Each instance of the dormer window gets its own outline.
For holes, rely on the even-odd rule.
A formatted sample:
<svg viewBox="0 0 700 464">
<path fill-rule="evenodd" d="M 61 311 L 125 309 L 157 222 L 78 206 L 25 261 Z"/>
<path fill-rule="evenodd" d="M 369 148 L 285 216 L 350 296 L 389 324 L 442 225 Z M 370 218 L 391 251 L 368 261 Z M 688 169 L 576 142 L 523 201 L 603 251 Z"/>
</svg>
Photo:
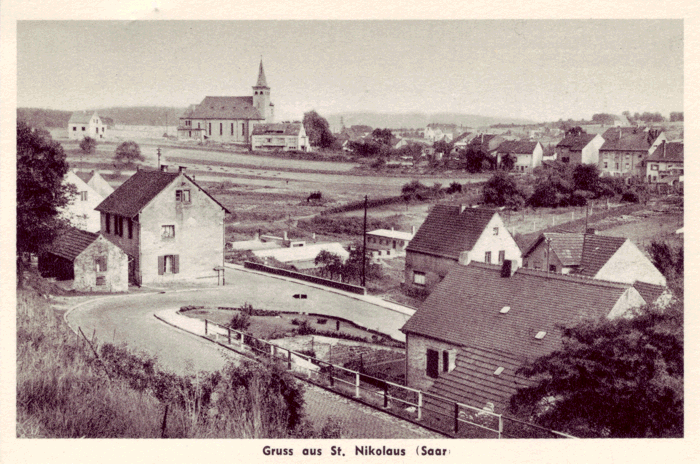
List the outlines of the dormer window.
<svg viewBox="0 0 700 464">
<path fill-rule="evenodd" d="M 494 371 L 494 375 L 497 376 L 498 376 L 504 371 L 504 367 L 500 367 L 500 366 Z"/>
</svg>

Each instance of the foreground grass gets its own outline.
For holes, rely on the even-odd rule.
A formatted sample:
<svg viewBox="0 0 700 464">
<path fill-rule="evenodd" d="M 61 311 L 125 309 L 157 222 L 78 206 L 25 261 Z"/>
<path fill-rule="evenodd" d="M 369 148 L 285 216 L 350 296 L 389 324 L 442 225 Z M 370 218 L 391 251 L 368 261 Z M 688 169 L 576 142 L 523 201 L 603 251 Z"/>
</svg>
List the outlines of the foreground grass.
<svg viewBox="0 0 700 464">
<path fill-rule="evenodd" d="M 282 438 L 341 437 L 339 424 L 329 421 L 318 431 L 304 416 L 303 386 L 279 366 L 247 363 L 237 366 L 230 364 L 220 372 L 180 376 L 159 370 L 155 359 L 145 355 L 131 352 L 126 347 L 110 345 L 94 346 L 99 355 L 99 360 L 85 340 L 76 336 L 54 313 L 47 299 L 34 289 L 26 288 L 17 292 L 17 436 L 29 438 L 49 437 L 68 438 Z"/>
</svg>

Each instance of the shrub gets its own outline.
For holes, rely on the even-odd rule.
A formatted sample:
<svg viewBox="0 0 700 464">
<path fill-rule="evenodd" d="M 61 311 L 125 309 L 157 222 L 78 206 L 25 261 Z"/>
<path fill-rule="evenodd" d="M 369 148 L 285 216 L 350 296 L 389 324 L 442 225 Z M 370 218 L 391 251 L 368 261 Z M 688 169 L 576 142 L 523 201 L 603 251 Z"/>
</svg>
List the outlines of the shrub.
<svg viewBox="0 0 700 464">
<path fill-rule="evenodd" d="M 315 330 L 312 328 L 307 320 L 304 320 L 299 323 L 298 327 L 297 332 L 300 335 L 310 335 L 315 333 Z"/>
<path fill-rule="evenodd" d="M 80 144 L 79 145 L 82 151 L 87 154 L 91 154 L 95 149 L 97 144 L 96 140 L 91 137 L 87 136 L 80 142 Z"/>
<path fill-rule="evenodd" d="M 327 319 L 325 318 L 318 318 L 317 321 L 318 324 L 323 325 L 327 323 Z"/>
<path fill-rule="evenodd" d="M 536 207 L 554 207 L 558 206 L 559 200 L 557 196 L 557 189 L 552 184 L 546 183 L 542 183 L 537 186 L 532 196 L 528 200 L 528 205 Z"/>
<path fill-rule="evenodd" d="M 141 153 L 139 145 L 133 141 L 125 141 L 118 145 L 116 149 L 114 158 L 117 163 L 126 165 L 130 165 L 137 161 L 145 162 L 145 157 Z"/>
<path fill-rule="evenodd" d="M 623 194 L 621 198 L 623 202 L 635 203 L 639 203 L 640 198 L 638 194 L 630 190 L 624 193 Z"/>
<path fill-rule="evenodd" d="M 483 188 L 483 200 L 486 205 L 507 206 L 516 208 L 524 205 L 524 199 L 516 184 L 515 179 L 510 175 L 500 170 L 490 178 Z"/>
<path fill-rule="evenodd" d="M 250 314 L 244 311 L 235 314 L 231 319 L 228 325 L 230 328 L 243 331 L 249 328 L 251 322 L 250 319 Z"/>
<path fill-rule="evenodd" d="M 579 191 L 575 191 L 570 197 L 568 202 L 569 206 L 583 206 L 587 205 L 587 199 L 585 195 Z"/>
</svg>

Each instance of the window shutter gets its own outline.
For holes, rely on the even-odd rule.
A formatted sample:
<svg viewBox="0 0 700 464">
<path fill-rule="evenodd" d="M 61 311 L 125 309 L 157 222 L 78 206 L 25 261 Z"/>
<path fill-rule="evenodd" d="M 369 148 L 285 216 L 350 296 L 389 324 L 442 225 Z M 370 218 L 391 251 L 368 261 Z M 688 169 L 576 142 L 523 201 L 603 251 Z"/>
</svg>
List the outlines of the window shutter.
<svg viewBox="0 0 700 464">
<path fill-rule="evenodd" d="M 164 273 L 165 261 L 165 257 L 163 256 L 158 256 L 158 273 L 159 275 L 163 275 Z"/>
<path fill-rule="evenodd" d="M 439 374 L 439 354 L 437 350 L 427 349 L 427 360 L 426 373 L 428 377 L 434 378 L 438 378 Z"/>
<path fill-rule="evenodd" d="M 175 274 L 179 273 L 179 255 L 173 255 L 172 260 L 172 273 Z"/>
<path fill-rule="evenodd" d="M 106 213 L 106 221 L 105 219 L 106 227 L 106 233 L 110 233 L 110 227 L 111 217 L 110 213 Z"/>
<path fill-rule="evenodd" d="M 131 239 L 133 238 L 133 233 L 132 231 L 133 223 L 131 218 L 128 218 L 128 238 Z"/>
</svg>

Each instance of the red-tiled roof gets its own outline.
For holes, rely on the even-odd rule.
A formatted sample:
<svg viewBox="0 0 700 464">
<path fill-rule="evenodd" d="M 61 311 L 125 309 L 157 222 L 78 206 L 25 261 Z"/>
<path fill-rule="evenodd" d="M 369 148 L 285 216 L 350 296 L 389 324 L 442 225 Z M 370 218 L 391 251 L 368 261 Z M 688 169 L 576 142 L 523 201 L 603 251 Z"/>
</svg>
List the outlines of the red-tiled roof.
<svg viewBox="0 0 700 464">
<path fill-rule="evenodd" d="M 661 143 L 651 155 L 646 158 L 646 161 L 655 161 L 659 162 L 661 161 L 684 162 L 684 143 L 668 142 L 666 143 Z"/>
<path fill-rule="evenodd" d="M 594 277 L 598 272 L 610 259 L 614 254 L 627 240 L 625 237 L 617 237 L 589 234 L 585 234 L 580 266 L 575 272 L 582 275 L 590 277 Z"/>
<path fill-rule="evenodd" d="M 273 124 L 259 124 L 254 126 L 253 130 L 252 135 L 299 135 L 302 125 L 301 123 L 277 123 Z"/>
<path fill-rule="evenodd" d="M 497 152 L 502 153 L 527 154 L 533 154 L 538 142 L 534 141 L 524 140 L 516 140 L 512 141 L 505 141 L 498 146 Z"/>
<path fill-rule="evenodd" d="M 500 277 L 500 267 L 472 261 L 468 266 L 455 264 L 445 278 L 436 287 L 420 308 L 401 329 L 406 334 L 414 334 L 448 342 L 461 347 L 456 369 L 450 374 L 441 374 L 434 390 L 444 396 L 451 394 L 474 406 L 482 406 L 488 401 L 502 407 L 513 392 L 526 381 L 515 376 L 515 372 L 521 364 L 561 348 L 560 326 L 572 326 L 584 320 L 600 318 L 608 314 L 630 285 L 519 268 L 511 277 Z M 537 340 L 534 335 L 542 331 L 546 332 L 544 338 Z M 505 368 L 499 376 L 493 374 L 499 366 Z M 510 306 L 508 312 L 500 313 L 505 306 Z"/>
<path fill-rule="evenodd" d="M 492 209 L 467 207 L 460 213 L 461 205 L 439 205 L 435 205 L 407 247 L 406 251 L 424 253 L 458 259 L 461 252 L 471 250 L 496 211 Z"/>
<path fill-rule="evenodd" d="M 49 249 L 49 253 L 72 261 L 93 242 L 97 239 L 98 234 L 81 230 L 71 227 L 61 234 L 54 240 Z"/>
<path fill-rule="evenodd" d="M 647 304 L 652 304 L 662 295 L 665 290 L 665 288 L 661 286 L 653 284 L 637 281 L 635 281 L 633 286 L 640 294 L 643 297 Z"/>
<path fill-rule="evenodd" d="M 585 133 L 578 136 L 574 135 L 568 135 L 561 141 L 555 147 L 566 147 L 571 150 L 578 151 L 584 148 L 595 138 L 597 134 L 589 134 Z"/>
<path fill-rule="evenodd" d="M 244 96 L 236 97 L 221 96 L 217 97 L 211 96 L 207 96 L 199 105 L 186 116 L 187 118 L 198 119 L 241 119 L 262 120 L 264 119 L 260 114 L 257 108 L 253 106 L 253 97 Z"/>
</svg>

